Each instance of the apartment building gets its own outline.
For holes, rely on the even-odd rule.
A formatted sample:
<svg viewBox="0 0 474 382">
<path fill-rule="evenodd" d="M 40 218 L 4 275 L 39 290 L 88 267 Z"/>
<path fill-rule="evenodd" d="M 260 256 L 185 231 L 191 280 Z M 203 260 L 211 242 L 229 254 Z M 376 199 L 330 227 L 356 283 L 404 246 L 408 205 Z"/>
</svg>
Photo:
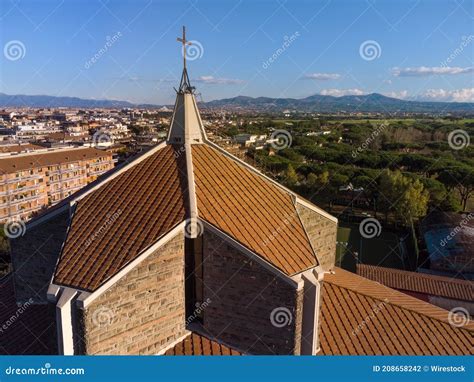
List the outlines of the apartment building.
<svg viewBox="0 0 474 382">
<path fill-rule="evenodd" d="M 5 222 L 9 220 L 27 220 L 41 210 L 53 205 L 72 194 L 94 180 L 100 175 L 113 168 L 114 164 L 111 153 L 91 148 L 67 148 L 56 150 L 45 150 L 4 156 L 0 156 L 0 222 Z"/>
</svg>

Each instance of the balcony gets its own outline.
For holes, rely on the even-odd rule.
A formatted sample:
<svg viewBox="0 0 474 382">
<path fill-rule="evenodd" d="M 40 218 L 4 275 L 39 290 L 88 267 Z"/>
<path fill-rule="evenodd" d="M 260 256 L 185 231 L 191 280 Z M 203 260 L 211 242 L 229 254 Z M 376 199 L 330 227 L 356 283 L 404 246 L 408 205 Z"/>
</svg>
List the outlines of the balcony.
<svg viewBox="0 0 474 382">
<path fill-rule="evenodd" d="M 45 196 L 40 194 L 41 195 L 32 195 L 24 198 L 20 198 L 4 202 L 5 203 L 0 203 L 0 208 L 4 208 L 5 207 L 19 204 L 27 202 L 32 200 L 36 200 L 39 199 Z"/>
</svg>

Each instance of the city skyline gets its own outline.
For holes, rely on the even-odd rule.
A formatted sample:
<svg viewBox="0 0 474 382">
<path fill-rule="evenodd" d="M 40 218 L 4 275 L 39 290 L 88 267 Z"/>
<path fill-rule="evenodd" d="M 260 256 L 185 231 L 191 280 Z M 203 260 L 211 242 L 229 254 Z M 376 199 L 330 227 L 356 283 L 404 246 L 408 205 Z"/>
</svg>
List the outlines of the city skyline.
<svg viewBox="0 0 474 382">
<path fill-rule="evenodd" d="M 443 2 L 403 1 L 396 4 L 375 1 L 306 3 L 233 1 L 221 3 L 211 1 L 187 2 L 124 1 L 112 3 L 98 0 L 84 3 L 74 2 L 5 2 L 1 9 L 2 51 L 0 92 L 11 94 L 66 96 L 94 99 L 116 99 L 137 103 L 170 104 L 174 97 L 173 87 L 179 80 L 181 62 L 178 54 L 180 47 L 176 40 L 183 24 L 188 26 L 188 38 L 194 42 L 189 54 L 191 80 L 206 101 L 240 95 L 301 98 L 314 94 L 335 95 L 379 93 L 397 98 L 422 100 L 474 102 L 472 53 L 474 37 L 471 33 L 472 11 L 467 2 Z"/>
</svg>

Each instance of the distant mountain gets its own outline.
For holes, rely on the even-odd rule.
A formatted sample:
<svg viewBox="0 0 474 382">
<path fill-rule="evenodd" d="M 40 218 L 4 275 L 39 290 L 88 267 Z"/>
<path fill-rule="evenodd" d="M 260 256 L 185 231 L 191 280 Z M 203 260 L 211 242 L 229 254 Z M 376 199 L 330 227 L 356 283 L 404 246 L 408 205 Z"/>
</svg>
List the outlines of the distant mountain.
<svg viewBox="0 0 474 382">
<path fill-rule="evenodd" d="M 201 103 L 202 107 L 209 109 L 224 109 L 232 111 L 247 111 L 279 113 L 285 110 L 294 110 L 302 112 L 369 112 L 392 113 L 398 112 L 431 113 L 474 113 L 474 103 L 440 102 L 410 101 L 388 97 L 375 93 L 365 95 L 351 95 L 338 97 L 326 95 L 313 95 L 302 99 L 258 97 L 239 96 L 232 98 L 211 101 L 206 103 Z M 112 108 L 137 107 L 158 108 L 162 105 L 142 104 L 134 104 L 126 101 L 106 100 L 94 100 L 71 97 L 59 97 L 40 95 L 9 95 L 0 93 L 0 107 L 60 107 L 83 108 Z"/>
<path fill-rule="evenodd" d="M 99 100 L 83 99 L 75 97 L 59 97 L 43 95 L 8 95 L 0 92 L 0 107 L 39 107 L 43 108 L 52 107 L 88 108 L 111 108 L 134 107 L 135 105 L 126 101 L 104 100 Z"/>
<path fill-rule="evenodd" d="M 474 113 L 474 103 L 438 102 L 412 101 L 398 99 L 384 96 L 376 93 L 365 95 L 352 95 L 337 97 L 325 95 L 313 95 L 302 99 L 286 98 L 279 98 L 259 97 L 255 98 L 242 96 L 226 99 L 217 100 L 206 103 L 206 106 L 210 108 L 223 108 L 231 110 L 248 110 L 272 112 L 280 112 L 284 110 L 295 110 L 305 112 L 382 112 L 380 113 L 388 112 L 392 113 L 396 112 L 445 113 L 459 112 L 466 113 Z"/>
</svg>

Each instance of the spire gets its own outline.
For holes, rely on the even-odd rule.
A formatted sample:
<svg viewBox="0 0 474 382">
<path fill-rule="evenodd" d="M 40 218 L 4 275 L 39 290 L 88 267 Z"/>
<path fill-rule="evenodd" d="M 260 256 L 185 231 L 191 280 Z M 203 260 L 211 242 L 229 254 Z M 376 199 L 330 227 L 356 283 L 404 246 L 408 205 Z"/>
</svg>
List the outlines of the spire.
<svg viewBox="0 0 474 382">
<path fill-rule="evenodd" d="M 182 43 L 183 65 L 183 70 L 174 108 L 171 124 L 167 139 L 168 143 L 183 144 L 202 143 L 206 137 L 204 129 L 194 95 L 195 88 L 191 86 L 187 70 L 186 63 L 187 46 L 193 44 L 186 39 L 186 31 L 183 25 L 182 37 L 176 40 Z"/>
</svg>

